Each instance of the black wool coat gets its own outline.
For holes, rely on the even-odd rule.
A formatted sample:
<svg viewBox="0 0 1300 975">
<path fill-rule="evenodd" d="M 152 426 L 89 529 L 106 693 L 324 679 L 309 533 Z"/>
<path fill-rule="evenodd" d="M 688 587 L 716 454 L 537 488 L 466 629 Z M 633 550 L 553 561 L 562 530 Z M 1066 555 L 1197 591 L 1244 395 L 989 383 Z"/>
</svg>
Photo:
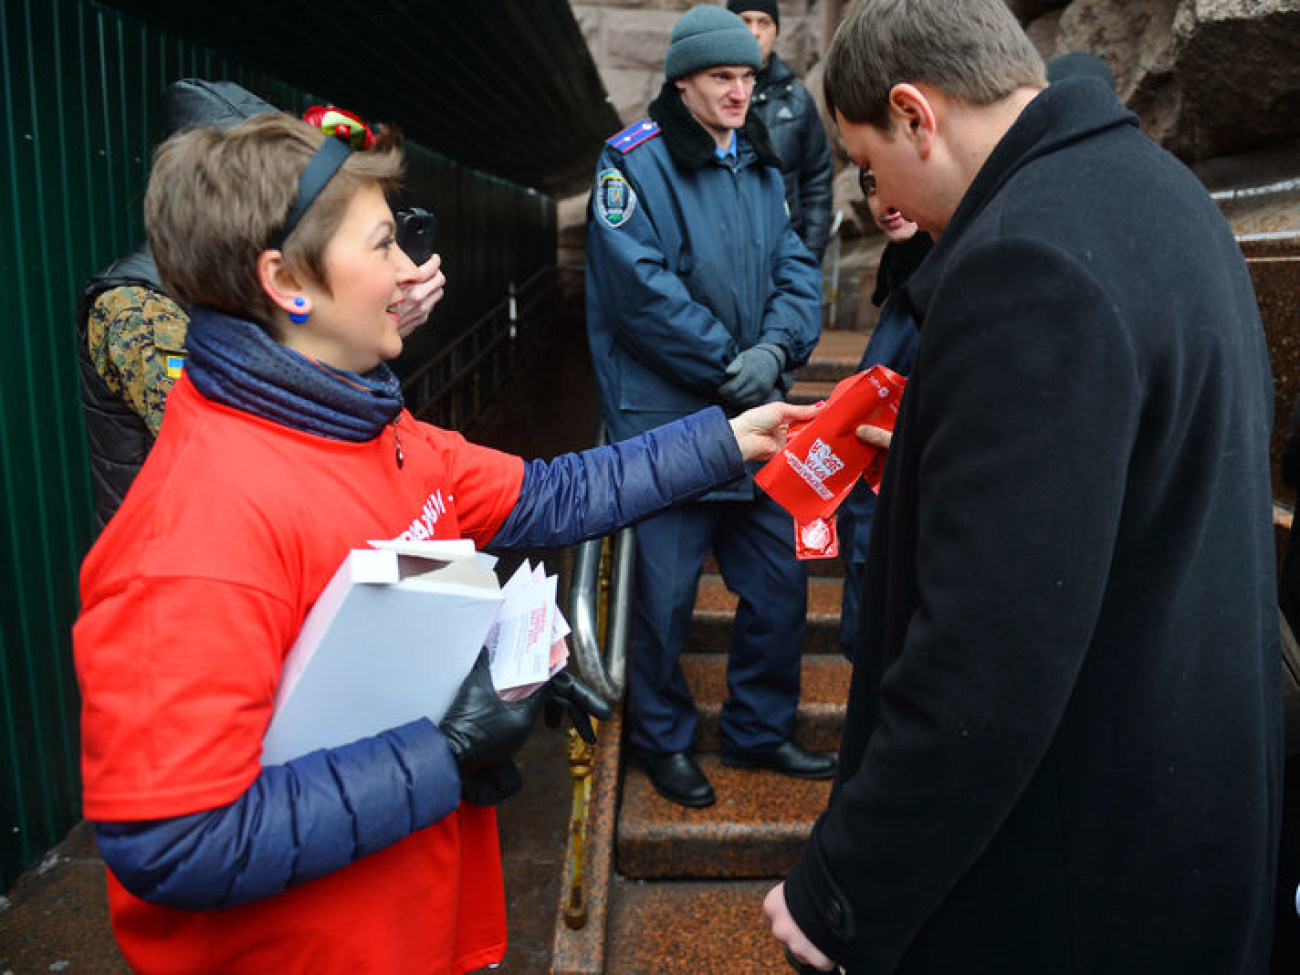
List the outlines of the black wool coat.
<svg viewBox="0 0 1300 975">
<path fill-rule="evenodd" d="M 1032 102 L 992 152 L 927 259 L 904 288 L 922 333 L 886 471 L 862 597 L 860 636 L 836 787 L 786 885 L 787 902 L 801 929 L 851 973 L 1208 973 L 1266 972 L 1280 784 L 1281 722 L 1268 448 L 1272 395 L 1264 338 L 1250 279 L 1230 230 L 1194 176 L 1146 137 L 1102 83 L 1078 78 L 1049 87 Z"/>
</svg>

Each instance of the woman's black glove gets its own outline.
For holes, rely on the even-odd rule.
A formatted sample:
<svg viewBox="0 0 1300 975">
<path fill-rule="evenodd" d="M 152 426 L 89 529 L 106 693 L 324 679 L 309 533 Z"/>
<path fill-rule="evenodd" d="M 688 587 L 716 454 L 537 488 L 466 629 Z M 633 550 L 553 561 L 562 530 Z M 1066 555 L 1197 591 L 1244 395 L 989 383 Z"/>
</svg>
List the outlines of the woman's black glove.
<svg viewBox="0 0 1300 975">
<path fill-rule="evenodd" d="M 523 743 L 535 724 L 539 712 L 545 711 L 547 725 L 558 727 L 566 711 L 580 735 L 590 743 L 596 739 L 589 717 L 608 718 L 613 712 L 600 696 L 571 674 L 562 670 L 529 697 L 515 702 L 502 701 L 491 680 L 487 653 L 485 649 L 480 654 L 438 726 L 447 741 L 464 779 L 467 773 L 506 762 Z"/>
<path fill-rule="evenodd" d="M 494 806 L 510 798 L 520 791 L 522 784 L 522 779 L 518 769 L 513 760 L 508 759 L 503 762 L 481 768 L 463 775 L 461 782 L 461 795 L 463 800 L 480 806 Z"/>
<path fill-rule="evenodd" d="M 462 774 L 508 760 L 521 745 L 530 733 L 545 702 L 544 694 L 537 693 L 517 702 L 505 702 L 499 697 L 491 679 L 487 651 L 483 649 L 438 725 Z"/>
<path fill-rule="evenodd" d="M 545 696 L 544 715 L 547 726 L 558 729 L 566 710 L 577 733 L 587 744 L 594 744 L 597 736 L 589 718 L 593 716 L 603 721 L 612 715 L 612 708 L 593 690 L 567 671 L 561 671 L 549 680 L 540 693 Z"/>
</svg>

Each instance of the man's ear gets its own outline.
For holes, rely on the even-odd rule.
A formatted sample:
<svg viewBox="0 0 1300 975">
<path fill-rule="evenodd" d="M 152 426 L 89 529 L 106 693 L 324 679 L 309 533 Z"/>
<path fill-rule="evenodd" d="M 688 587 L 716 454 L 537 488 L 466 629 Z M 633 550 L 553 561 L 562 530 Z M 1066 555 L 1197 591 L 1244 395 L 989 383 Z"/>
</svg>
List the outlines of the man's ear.
<svg viewBox="0 0 1300 975">
<path fill-rule="evenodd" d="M 908 83 L 899 83 L 892 88 L 889 95 L 890 112 L 896 124 L 901 123 L 901 134 L 915 143 L 919 157 L 925 160 L 932 152 L 937 131 L 937 120 L 936 109 L 932 99 L 924 89 Z"/>
<path fill-rule="evenodd" d="M 273 304 L 287 315 L 294 314 L 310 313 L 312 300 L 305 287 L 305 283 L 290 267 L 285 261 L 281 250 L 269 249 L 261 252 L 257 259 L 257 274 L 260 285 Z"/>
</svg>

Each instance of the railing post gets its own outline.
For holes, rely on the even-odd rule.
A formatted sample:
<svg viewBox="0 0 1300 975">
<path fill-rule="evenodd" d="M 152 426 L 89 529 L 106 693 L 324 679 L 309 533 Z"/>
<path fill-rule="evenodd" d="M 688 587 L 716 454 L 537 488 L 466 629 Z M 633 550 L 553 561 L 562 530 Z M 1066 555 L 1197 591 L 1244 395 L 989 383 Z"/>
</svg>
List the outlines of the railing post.
<svg viewBox="0 0 1300 975">
<path fill-rule="evenodd" d="M 843 220 L 843 210 L 837 210 L 835 215 L 830 233 L 830 257 L 832 262 L 829 288 L 824 296 L 824 303 L 828 306 L 826 327 L 830 330 L 835 329 L 837 322 L 842 241 L 840 234 Z"/>
<path fill-rule="evenodd" d="M 588 921 L 585 887 L 585 849 L 595 748 L 570 729 L 568 745 L 568 761 L 572 783 L 572 804 L 570 820 L 571 852 L 571 880 L 564 908 L 564 922 L 570 929 L 581 929 Z"/>
</svg>

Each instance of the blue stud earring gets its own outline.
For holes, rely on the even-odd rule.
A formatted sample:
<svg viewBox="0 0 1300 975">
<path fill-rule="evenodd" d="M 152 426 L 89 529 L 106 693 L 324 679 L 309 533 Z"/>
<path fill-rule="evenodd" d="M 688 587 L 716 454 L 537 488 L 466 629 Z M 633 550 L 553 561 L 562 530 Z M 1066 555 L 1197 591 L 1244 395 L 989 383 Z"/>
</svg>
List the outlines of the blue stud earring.
<svg viewBox="0 0 1300 975">
<path fill-rule="evenodd" d="M 288 313 L 291 321 L 297 324 L 301 324 L 307 321 L 310 315 L 310 311 L 302 311 L 301 309 L 305 308 L 306 304 L 305 300 L 301 297 L 294 298 L 294 307 L 300 310 Z"/>
</svg>

